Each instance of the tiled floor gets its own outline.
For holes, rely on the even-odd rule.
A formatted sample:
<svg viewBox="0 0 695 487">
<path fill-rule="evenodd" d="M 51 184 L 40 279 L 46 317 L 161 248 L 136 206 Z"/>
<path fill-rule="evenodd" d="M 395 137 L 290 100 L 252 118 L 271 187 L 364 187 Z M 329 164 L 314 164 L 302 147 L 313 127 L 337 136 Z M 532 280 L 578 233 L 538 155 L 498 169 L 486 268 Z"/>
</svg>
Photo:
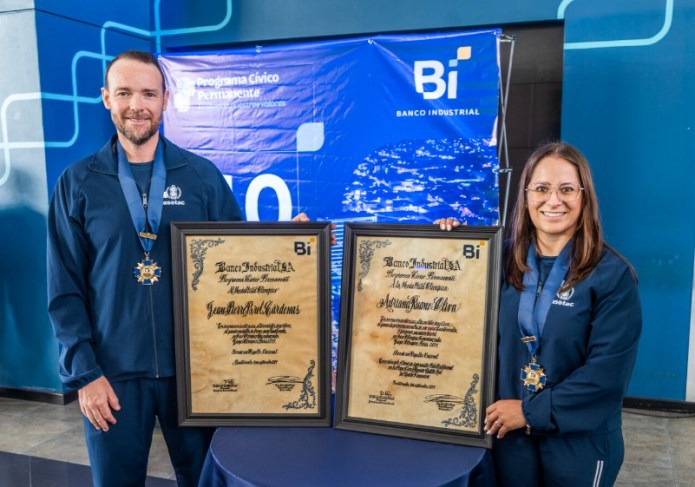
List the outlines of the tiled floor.
<svg viewBox="0 0 695 487">
<path fill-rule="evenodd" d="M 83 434 L 82 417 L 77 400 L 65 406 L 12 399 L 0 398 L 0 452 L 19 454 L 81 465 L 89 465 Z M 160 430 L 155 429 L 149 460 L 148 475 L 160 479 L 175 479 L 169 459 L 165 443 Z M 55 487 L 88 487 L 83 483 L 54 483 L 55 479 L 50 483 L 43 483 L 43 479 L 34 478 L 31 483 L 25 484 L 5 483 L 12 473 L 5 471 L 5 464 L 11 460 L 15 468 L 29 468 L 11 457 L 0 457 L 0 486 L 25 487 L 41 487 L 46 484 Z M 160 485 L 175 486 L 176 482 L 172 480 L 168 482 L 148 481 L 148 486 Z M 69 473 L 74 474 L 75 468 Z"/>
<path fill-rule="evenodd" d="M 661 487 L 695 487 L 695 417 L 637 410 L 623 410 L 624 437 L 626 451 L 624 463 L 615 486 L 623 487 L 638 486 Z"/>
<path fill-rule="evenodd" d="M 78 465 L 89 465 L 83 438 L 81 416 L 77 402 L 63 406 L 4 398 L 0 398 L 0 451 L 8 454 L 0 454 L 0 485 L 18 487 L 41 487 L 45 485 L 56 487 L 86 487 L 89 483 L 85 468 Z M 616 485 L 620 487 L 642 486 L 657 487 L 678 487 L 695 486 L 695 417 L 676 417 L 666 414 L 644 411 L 626 410 L 623 415 L 626 450 L 625 461 Z M 173 473 L 161 432 L 156 429 L 150 456 L 148 486 L 175 486 Z M 56 478 L 42 479 L 41 472 L 56 472 L 56 465 L 69 469 L 64 478 L 71 479 L 61 483 Z M 49 459 L 67 463 L 55 463 L 38 459 Z M 33 477 L 26 473 L 31 470 Z"/>
</svg>

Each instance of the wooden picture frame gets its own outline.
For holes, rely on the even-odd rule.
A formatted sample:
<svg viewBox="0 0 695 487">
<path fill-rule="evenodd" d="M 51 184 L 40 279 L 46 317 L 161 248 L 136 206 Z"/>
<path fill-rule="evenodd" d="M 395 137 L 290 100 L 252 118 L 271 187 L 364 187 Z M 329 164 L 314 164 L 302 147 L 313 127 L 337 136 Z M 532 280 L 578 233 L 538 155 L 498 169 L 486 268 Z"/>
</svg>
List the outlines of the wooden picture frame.
<svg viewBox="0 0 695 487">
<path fill-rule="evenodd" d="M 330 426 L 331 415 L 330 306 L 329 270 L 331 236 L 330 222 L 251 223 L 245 222 L 173 222 L 172 229 L 175 333 L 179 423 L 184 426 Z"/>
<path fill-rule="evenodd" d="M 339 351 L 335 413 L 335 428 L 490 448 L 493 440 L 484 431 L 484 409 L 494 401 L 497 327 L 502 239 L 502 227 L 459 227 L 449 232 L 441 231 L 437 225 L 369 224 L 347 223 L 345 227 Z"/>
</svg>

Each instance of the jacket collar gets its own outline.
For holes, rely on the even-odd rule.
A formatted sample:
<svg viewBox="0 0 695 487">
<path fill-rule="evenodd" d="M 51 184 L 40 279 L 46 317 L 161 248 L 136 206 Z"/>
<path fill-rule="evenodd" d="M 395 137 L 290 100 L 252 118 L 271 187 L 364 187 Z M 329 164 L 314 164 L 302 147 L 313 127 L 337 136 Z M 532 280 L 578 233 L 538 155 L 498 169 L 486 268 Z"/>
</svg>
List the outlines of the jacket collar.
<svg viewBox="0 0 695 487">
<path fill-rule="evenodd" d="M 118 175 L 118 163 L 116 145 L 117 136 L 115 133 L 100 150 L 93 155 L 88 165 L 89 170 L 106 174 L 114 175 Z M 163 144 L 164 152 L 164 159 L 166 170 L 174 169 L 186 165 L 189 163 L 187 154 L 177 146 L 160 134 L 160 140 Z"/>
</svg>

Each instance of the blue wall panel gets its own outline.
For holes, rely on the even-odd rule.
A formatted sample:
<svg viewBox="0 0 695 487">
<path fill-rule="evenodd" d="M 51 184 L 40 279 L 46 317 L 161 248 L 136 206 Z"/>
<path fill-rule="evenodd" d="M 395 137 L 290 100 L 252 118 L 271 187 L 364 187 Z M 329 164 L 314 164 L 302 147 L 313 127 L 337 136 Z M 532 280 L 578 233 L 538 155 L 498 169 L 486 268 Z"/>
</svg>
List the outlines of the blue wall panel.
<svg viewBox="0 0 695 487">
<path fill-rule="evenodd" d="M 47 158 L 47 182 L 49 194 L 53 191 L 56 179 L 68 164 L 93 152 L 102 146 L 113 132 L 109 114 L 101 100 L 100 89 L 103 85 L 105 63 L 113 56 L 126 49 L 136 49 L 150 50 L 151 38 L 120 29 L 103 28 L 110 17 L 89 17 L 87 21 L 66 18 L 51 12 L 37 11 L 36 18 L 39 53 L 39 67 L 41 75 L 41 90 L 43 94 L 44 130 Z M 149 18 L 144 18 L 141 24 L 127 24 L 135 28 L 148 30 Z M 84 16 L 90 14 L 92 10 L 86 9 Z M 130 8 L 137 11 L 136 2 Z"/>
<path fill-rule="evenodd" d="M 555 19 L 559 2 L 555 0 L 540 0 L 532 2 L 523 2 L 504 0 L 492 0 L 484 2 L 445 0 L 426 1 L 420 0 L 381 0 L 377 2 L 366 0 L 355 0 L 348 2 L 337 0 L 306 0 L 282 3 L 272 0 L 208 0 L 204 9 L 196 2 L 185 0 L 175 0 L 169 3 L 180 3 L 187 14 L 185 18 L 178 16 L 172 24 L 178 26 L 184 21 L 188 27 L 217 24 L 217 28 L 189 35 L 167 37 L 162 39 L 163 48 L 183 48 L 204 44 L 217 44 L 360 34 L 364 33 L 408 31 L 514 23 Z M 232 5 L 232 18 L 224 25 L 218 25 L 224 19 L 220 8 L 227 9 L 227 3 Z M 163 25 L 166 26 L 171 11 L 178 8 L 162 11 Z"/>
<path fill-rule="evenodd" d="M 695 78 L 692 63 L 694 47 L 689 30 L 695 10 L 693 2 L 678 2 L 668 29 L 662 37 L 657 36 L 669 18 L 668 1 L 617 2 L 623 10 L 616 12 L 614 3 L 576 0 L 566 11 L 566 42 L 563 105 L 563 137 L 583 148 L 592 163 L 598 189 L 605 230 L 609 241 L 630 259 L 639 273 L 645 323 L 638 359 L 629 394 L 637 396 L 685 400 L 691 304 L 695 213 L 693 199 L 687 188 L 690 184 L 685 176 L 691 166 L 694 141 L 692 129 L 694 102 L 690 93 Z M 599 15 L 608 9 L 609 21 Z"/>
<path fill-rule="evenodd" d="M 102 105 L 99 90 L 103 83 L 102 28 L 104 16 L 100 18 L 92 2 L 83 9 L 76 8 L 80 2 L 71 2 L 67 11 L 51 12 L 36 10 L 7 13 L 6 16 L 31 16 L 33 26 L 18 33 L 6 29 L 0 30 L 0 44 L 8 43 L 7 55 L 15 55 L 15 45 L 35 45 L 38 52 L 38 68 L 29 65 L 26 56 L 16 60 L 17 73 L 4 69 L 0 84 L 0 94 L 9 91 L 9 96 L 1 96 L 0 103 L 7 106 L 7 142 L 12 148 L 1 158 L 0 173 L 10 166 L 9 177 L 0 187 L 0 233 L 2 237 L 0 271 L 0 388 L 27 389 L 50 392 L 65 392 L 58 378 L 58 348 L 47 313 L 46 290 L 46 232 L 45 209 L 57 177 L 67 165 L 101 147 L 113 131 L 108 113 Z M 151 49 L 150 39 L 108 30 L 103 39 L 107 54 L 113 54 L 127 48 Z M 42 144 L 45 156 L 45 167 L 30 173 L 21 169 L 28 150 L 40 149 Z M 24 120 L 32 105 L 38 103 L 41 109 L 35 111 L 36 120 Z M 15 80 L 27 76 L 31 69 L 35 70 L 28 81 L 18 85 Z M 40 130 L 28 131 L 25 127 L 32 123 L 43 128 L 43 135 Z M 143 27 L 148 28 L 150 16 L 145 14 Z M 41 185 L 38 199 L 31 188 Z M 69 18 L 73 11 L 80 14 L 80 19 Z M 120 15 L 124 20 L 128 11 L 121 11 Z"/>
<path fill-rule="evenodd" d="M 99 1 L 81 0 L 57 1 L 53 0 L 34 0 L 36 11 L 63 17 L 67 21 L 78 23 L 90 24 L 96 27 L 101 27 L 107 24 L 113 26 L 117 24 L 125 26 L 133 26 L 143 29 L 150 29 L 151 12 L 153 0 L 146 1 L 140 0 Z M 62 37 L 68 37 L 65 33 L 71 31 L 61 30 Z M 164 0 L 165 7 L 173 2 Z M 70 39 L 65 38 L 61 40 L 70 42 Z M 85 42 L 85 47 L 89 45 Z"/>
<path fill-rule="evenodd" d="M 57 374 L 57 351 L 51 326 L 46 317 L 45 277 L 46 273 L 46 182 L 44 153 L 40 146 L 42 130 L 41 104 L 36 94 L 39 90 L 37 53 L 34 12 L 28 8 L 7 11 L 2 8 L 20 7 L 4 2 L 0 8 L 0 143 L 0 388 L 54 389 L 60 386 Z"/>
</svg>

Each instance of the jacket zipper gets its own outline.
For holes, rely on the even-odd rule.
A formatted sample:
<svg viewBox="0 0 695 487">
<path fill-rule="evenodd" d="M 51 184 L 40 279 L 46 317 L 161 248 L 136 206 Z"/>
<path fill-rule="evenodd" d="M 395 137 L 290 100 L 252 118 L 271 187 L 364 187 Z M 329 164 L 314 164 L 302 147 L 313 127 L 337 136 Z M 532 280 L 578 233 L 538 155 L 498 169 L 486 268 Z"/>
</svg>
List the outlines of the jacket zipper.
<svg viewBox="0 0 695 487">
<path fill-rule="evenodd" d="M 160 374 L 159 373 L 158 363 L 157 342 L 156 325 L 154 309 L 153 302 L 152 287 L 147 285 L 149 293 L 149 299 L 151 320 L 153 340 L 154 358 L 155 378 L 159 378 Z"/>
<path fill-rule="evenodd" d="M 157 347 L 157 339 L 155 315 L 152 292 L 152 286 L 148 286 L 148 293 L 152 331 L 153 340 L 154 362 L 154 366 L 155 378 L 159 378 L 158 358 Z M 147 220 L 147 214 L 148 202 L 147 193 L 143 191 L 142 196 L 143 207 L 145 214 L 145 231 L 149 231 Z"/>
</svg>

